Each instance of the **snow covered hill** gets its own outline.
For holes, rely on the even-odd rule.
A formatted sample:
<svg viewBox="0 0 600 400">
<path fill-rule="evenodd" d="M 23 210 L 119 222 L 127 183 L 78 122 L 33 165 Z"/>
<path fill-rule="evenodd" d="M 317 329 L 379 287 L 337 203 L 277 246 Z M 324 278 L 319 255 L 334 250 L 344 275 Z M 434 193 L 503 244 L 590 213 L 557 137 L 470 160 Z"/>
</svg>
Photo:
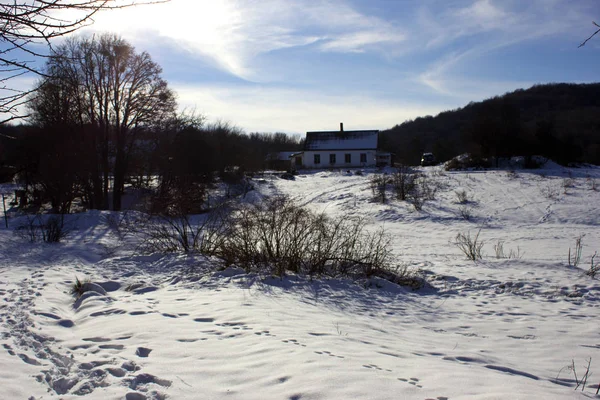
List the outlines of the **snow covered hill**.
<svg viewBox="0 0 600 400">
<path fill-rule="evenodd" d="M 425 278 L 432 286 L 415 292 L 376 278 L 356 283 L 346 279 L 310 279 L 299 276 L 277 278 L 246 274 L 235 268 L 215 272 L 215 261 L 201 256 L 136 254 L 134 239 L 116 234 L 113 213 L 92 211 L 75 217 L 76 229 L 58 245 L 32 244 L 13 234 L 13 229 L 24 217 L 10 218 L 11 229 L 0 228 L 0 397 L 7 399 L 222 399 L 543 399 L 594 398 L 600 381 L 600 282 L 586 275 L 595 251 L 600 251 L 600 190 L 600 168 L 566 169 L 552 164 L 542 170 L 446 172 L 437 167 L 422 169 L 436 186 L 436 196 L 417 211 L 408 203 L 391 199 L 385 204 L 374 202 L 369 180 L 376 171 L 320 171 L 302 174 L 294 180 L 267 178 L 256 181 L 253 198 L 286 193 L 299 204 L 329 215 L 363 216 L 369 229 L 383 226 L 391 236 L 396 264 L 408 267 Z M 469 261 L 453 242 L 458 233 L 477 234 L 484 242 L 482 261 Z M 69 292 L 76 278 L 101 285 L 76 301 Z M 583 246 L 579 266 L 568 266 L 568 253 L 580 236 Z M 591 357 L 589 380 L 575 392 L 576 380 L 582 380 Z M 458 193 L 464 191 L 468 199 L 461 204 Z M 499 244 L 506 258 L 496 258 Z"/>
</svg>

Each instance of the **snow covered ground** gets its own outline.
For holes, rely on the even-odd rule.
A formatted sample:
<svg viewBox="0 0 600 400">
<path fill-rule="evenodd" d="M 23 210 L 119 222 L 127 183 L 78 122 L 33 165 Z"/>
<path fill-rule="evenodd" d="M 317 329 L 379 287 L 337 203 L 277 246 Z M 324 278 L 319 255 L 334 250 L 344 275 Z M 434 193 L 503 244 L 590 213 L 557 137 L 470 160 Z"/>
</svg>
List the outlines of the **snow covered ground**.
<svg viewBox="0 0 600 400">
<path fill-rule="evenodd" d="M 400 399 L 539 399 L 594 398 L 600 379 L 600 282 L 585 275 L 595 251 L 600 251 L 600 191 L 592 190 L 593 182 L 600 184 L 600 168 L 567 169 L 551 165 L 538 171 L 497 171 L 443 172 L 438 166 L 424 169 L 437 183 L 437 196 L 417 212 L 406 202 L 374 203 L 368 181 L 373 171 L 360 175 L 345 171 L 322 171 L 303 174 L 290 181 L 271 177 L 256 182 L 252 198 L 281 193 L 321 213 L 364 217 L 368 227 L 384 227 L 391 237 L 397 262 L 419 272 L 433 287 L 414 292 L 377 279 L 368 287 L 340 279 L 311 280 L 293 275 L 283 279 L 244 274 L 233 268 L 215 273 L 214 261 L 200 256 L 135 254 L 131 238 L 121 240 L 113 228 L 114 214 L 95 211 L 76 216 L 76 228 L 61 245 L 29 244 L 11 231 L 24 218 L 12 215 L 10 229 L 0 228 L 0 398 L 11 399 L 87 398 L 96 399 Z M 480 262 L 469 261 L 452 242 L 458 232 L 476 234 L 479 229 L 485 255 Z M 90 280 L 102 287 L 76 300 L 68 293 L 76 278 Z M 582 260 L 578 267 L 568 267 L 568 250 L 581 235 L 583 244 Z M 591 357 L 590 376 L 584 391 L 576 390 L 572 362 L 580 380 Z M 503 240 L 505 253 L 518 250 L 520 258 L 496 259 L 494 245 Z M 471 201 L 459 205 L 456 192 L 465 190 Z"/>
</svg>

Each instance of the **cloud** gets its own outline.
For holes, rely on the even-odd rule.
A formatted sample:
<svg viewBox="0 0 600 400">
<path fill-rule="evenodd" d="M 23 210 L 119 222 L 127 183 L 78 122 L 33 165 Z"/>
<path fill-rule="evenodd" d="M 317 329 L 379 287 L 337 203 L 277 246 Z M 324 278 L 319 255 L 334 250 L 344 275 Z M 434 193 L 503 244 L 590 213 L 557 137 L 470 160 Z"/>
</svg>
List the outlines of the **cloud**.
<svg viewBox="0 0 600 400">
<path fill-rule="evenodd" d="M 173 87 L 178 93 L 181 106 L 195 109 L 206 116 L 210 121 L 223 120 L 232 122 L 248 132 L 270 132 L 303 133 L 310 130 L 335 130 L 340 122 L 344 122 L 346 129 L 385 129 L 418 116 L 436 114 L 446 108 L 447 104 L 433 105 L 421 105 L 417 103 L 397 100 L 385 100 L 363 95 L 328 95 L 318 91 L 257 87 L 248 88 L 215 86 L 191 86 L 186 83 L 173 83 Z"/>
<path fill-rule="evenodd" d="M 425 39 L 427 48 L 439 48 L 450 45 L 462 39 L 475 36 L 479 42 L 488 42 L 495 43 L 500 41 L 512 44 L 553 35 L 577 35 L 580 30 L 579 25 L 588 18 L 591 11 L 591 2 L 581 2 L 575 3 L 564 0 L 532 0 L 525 2 L 514 0 L 471 0 L 458 2 L 458 6 L 439 9 L 422 5 L 417 12 L 418 25 L 413 28 Z"/>
<path fill-rule="evenodd" d="M 508 20 L 515 18 L 513 14 L 505 11 L 496 6 L 489 0 L 479 0 L 463 8 L 451 12 L 454 16 L 456 18 L 462 22 L 462 29 L 467 29 L 476 27 L 480 30 L 489 30 L 503 28 L 507 23 L 511 24 Z"/>
<path fill-rule="evenodd" d="M 382 30 L 376 31 L 372 31 L 352 32 L 350 33 L 338 35 L 320 46 L 322 50 L 326 51 L 349 52 L 362 53 L 372 46 L 392 44 L 403 42 L 406 38 L 404 34 L 398 33 L 392 33 Z"/>
<path fill-rule="evenodd" d="M 471 63 L 475 65 L 484 57 L 494 57 L 502 49 L 520 45 L 526 42 L 546 38 L 555 38 L 557 42 L 566 38 L 574 38 L 580 30 L 581 21 L 585 20 L 590 3 L 574 3 L 561 0 L 532 0 L 526 3 L 510 0 L 505 1 L 477 0 L 475 1 L 464 1 L 457 7 L 440 10 L 423 7 L 419 9 L 417 18 L 419 34 L 426 43 L 425 52 L 436 53 L 435 59 L 426 66 L 422 72 L 416 76 L 416 80 L 438 93 L 447 96 L 474 96 L 474 78 L 461 75 L 462 66 Z M 479 81 L 480 84 L 495 88 L 503 86 L 499 77 L 496 82 Z M 512 87 L 516 82 L 506 82 L 506 87 Z"/>
<path fill-rule="evenodd" d="M 169 3 L 136 7 L 99 14 L 92 29 L 100 31 L 116 31 L 136 43 L 159 35 L 173 40 L 192 54 L 212 59 L 216 65 L 243 79 L 258 81 L 265 78 L 253 66 L 255 58 L 263 54 L 278 50 L 304 46 L 316 43 L 321 51 L 340 52 L 362 52 L 379 49 L 381 45 L 397 43 L 405 38 L 403 34 L 384 20 L 359 13 L 345 2 L 319 1 L 294 2 L 287 0 L 263 0 L 259 1 L 239 0 L 173 0 Z"/>
</svg>

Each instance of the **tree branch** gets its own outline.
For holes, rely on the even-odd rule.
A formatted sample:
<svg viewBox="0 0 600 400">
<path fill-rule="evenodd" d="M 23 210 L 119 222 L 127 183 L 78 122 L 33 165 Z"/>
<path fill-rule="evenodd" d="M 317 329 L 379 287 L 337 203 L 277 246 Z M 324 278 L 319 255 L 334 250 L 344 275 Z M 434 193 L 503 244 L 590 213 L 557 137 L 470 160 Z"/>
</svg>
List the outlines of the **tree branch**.
<svg viewBox="0 0 600 400">
<path fill-rule="evenodd" d="M 600 32 L 600 29 L 598 29 L 590 36 L 577 47 L 580 48 L 582 47 L 591 39 L 597 34 Z M 600 28 L 600 24 L 599 26 L 596 22 L 592 22 L 596 27 Z"/>
<path fill-rule="evenodd" d="M 44 44 L 52 50 L 51 39 L 67 35 L 94 22 L 93 18 L 99 11 L 121 9 L 141 5 L 165 3 L 171 0 L 12 0 L 8 1 L 0 1 L 0 64 L 0 82 L 5 83 L 12 79 L 27 73 L 33 73 L 45 79 L 48 75 L 32 64 L 36 58 L 52 57 L 32 48 L 37 44 Z M 0 125 L 4 122 L 14 119 L 18 106 L 23 105 L 29 92 L 10 88 L 6 86 L 0 87 L 0 114 L 13 114 L 4 121 L 0 121 Z M 69 18 L 63 18 L 55 13 L 64 10 L 75 11 L 75 15 Z M 25 60 L 14 56 L 20 53 L 32 56 L 34 60 Z M 7 92 L 17 92 L 17 94 L 4 94 Z"/>
</svg>

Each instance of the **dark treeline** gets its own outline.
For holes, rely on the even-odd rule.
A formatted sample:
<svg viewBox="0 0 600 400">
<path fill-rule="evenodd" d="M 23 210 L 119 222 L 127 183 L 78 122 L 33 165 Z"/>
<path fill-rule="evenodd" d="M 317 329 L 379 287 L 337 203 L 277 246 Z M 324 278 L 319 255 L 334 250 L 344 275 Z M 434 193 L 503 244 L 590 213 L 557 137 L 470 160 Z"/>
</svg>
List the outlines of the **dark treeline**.
<svg viewBox="0 0 600 400">
<path fill-rule="evenodd" d="M 29 193 L 28 197 L 39 204 L 49 202 L 55 212 L 68 213 L 74 200 L 90 209 L 123 209 L 122 200 L 127 184 L 154 191 L 158 212 L 167 210 L 175 199 L 187 199 L 186 203 L 202 204 L 208 186 L 218 179 L 229 180 L 241 179 L 243 173 L 264 169 L 268 153 L 280 151 L 293 151 L 301 148 L 301 139 L 281 133 L 269 134 L 247 134 L 227 123 L 206 124 L 204 117 L 193 113 L 177 113 L 176 96 L 162 77 L 162 70 L 146 52 L 136 52 L 133 46 L 118 36 L 105 34 L 99 36 L 70 38 L 56 48 L 46 64 L 44 77 L 37 83 L 35 92 L 28 100 L 29 123 L 17 126 L 0 125 L 0 174 L 7 178 L 13 171 Z"/>
<path fill-rule="evenodd" d="M 190 196 L 201 202 L 205 195 L 205 188 L 218 180 L 234 181 L 242 178 L 244 173 L 260 171 L 266 168 L 267 156 L 273 152 L 298 150 L 302 148 L 302 138 L 281 133 L 255 133 L 247 134 L 227 123 L 204 124 L 201 117 L 182 117 L 161 129 L 140 132 L 128 153 L 125 182 L 140 188 L 154 188 L 167 197 Z M 58 127 L 50 128 L 24 124 L 16 126 L 4 126 L 0 128 L 0 144 L 3 167 L 7 168 L 5 178 L 17 171 L 17 179 L 28 187 L 31 192 L 43 193 L 44 200 L 50 201 L 54 209 L 61 212 L 69 212 L 73 200 L 80 199 L 90 208 L 109 208 L 94 202 L 93 186 L 91 182 L 99 172 L 97 157 L 98 150 L 94 144 L 95 133 L 93 127 Z M 113 168 L 115 150 L 111 140 L 108 152 L 109 168 Z"/>
<path fill-rule="evenodd" d="M 460 109 L 443 112 L 434 117 L 428 116 L 405 122 L 381 133 L 380 142 L 385 149 L 396 154 L 396 160 L 409 164 L 417 164 L 422 152 L 433 152 L 441 162 L 466 152 L 483 157 L 499 157 L 541 155 L 563 164 L 578 162 L 600 164 L 600 84 L 555 84 L 537 85 L 525 90 L 519 90 L 476 103 L 471 103 Z"/>
</svg>

